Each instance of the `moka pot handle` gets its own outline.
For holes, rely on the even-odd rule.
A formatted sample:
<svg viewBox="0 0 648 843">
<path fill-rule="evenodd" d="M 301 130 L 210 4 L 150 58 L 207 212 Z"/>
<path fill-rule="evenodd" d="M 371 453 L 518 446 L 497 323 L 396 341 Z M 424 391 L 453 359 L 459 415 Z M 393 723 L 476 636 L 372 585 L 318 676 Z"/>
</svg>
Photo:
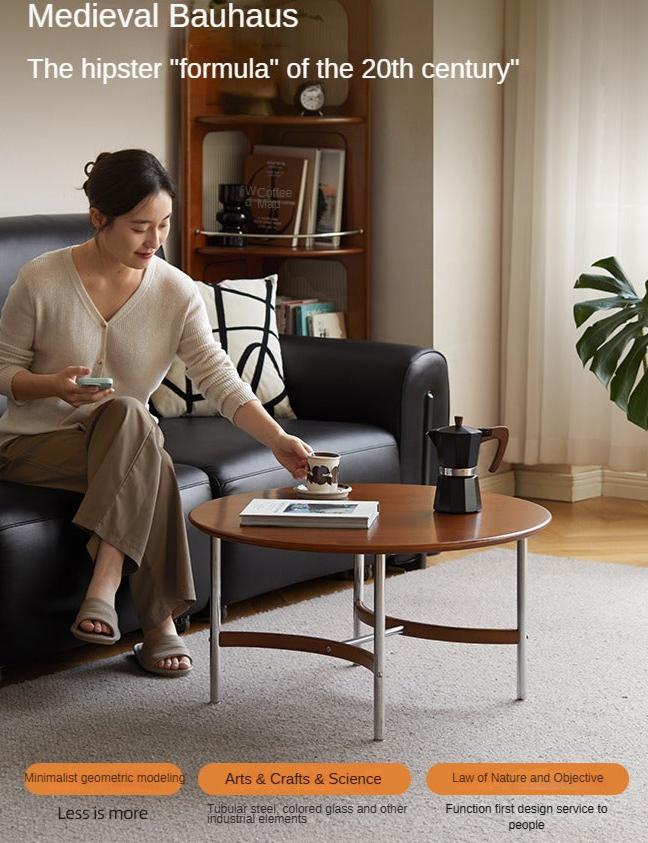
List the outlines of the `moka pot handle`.
<svg viewBox="0 0 648 843">
<path fill-rule="evenodd" d="M 497 426 L 492 428 L 480 428 L 482 434 L 481 443 L 494 439 L 498 439 L 498 447 L 492 463 L 489 468 L 489 472 L 495 472 L 501 463 L 509 438 L 509 429 L 505 426 Z"/>
</svg>

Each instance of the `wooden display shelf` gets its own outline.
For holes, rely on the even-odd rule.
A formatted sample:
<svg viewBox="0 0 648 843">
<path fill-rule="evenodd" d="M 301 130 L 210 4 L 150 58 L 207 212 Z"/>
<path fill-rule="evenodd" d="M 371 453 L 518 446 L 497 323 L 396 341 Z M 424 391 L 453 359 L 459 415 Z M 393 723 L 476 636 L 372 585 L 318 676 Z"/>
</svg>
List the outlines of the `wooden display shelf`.
<svg viewBox="0 0 648 843">
<path fill-rule="evenodd" d="M 214 246 L 197 248 L 196 253 L 201 255 L 221 257 L 237 256 L 243 258 L 250 257 L 287 258 L 310 258 L 314 259 L 331 258 L 365 254 L 365 248 L 350 247 L 330 248 L 325 246 L 308 248 L 273 246 L 264 247 L 260 246 L 228 247 Z"/>
<path fill-rule="evenodd" d="M 343 103 L 340 96 L 323 109 L 323 116 L 301 116 L 288 100 L 272 101 L 277 114 L 241 114 L 237 105 L 228 114 L 227 86 L 215 80 L 185 78 L 181 84 L 183 191 L 182 268 L 193 278 L 215 284 L 227 278 L 253 278 L 279 274 L 279 291 L 292 294 L 292 290 L 282 287 L 283 264 L 298 258 L 309 261 L 300 278 L 316 287 L 322 281 L 318 295 L 326 295 L 327 284 L 337 291 L 346 282 L 346 295 L 330 293 L 344 302 L 348 337 L 363 340 L 371 337 L 371 266 L 372 244 L 371 194 L 371 82 L 355 77 L 348 85 Z M 280 245 L 261 243 L 239 247 L 212 245 L 218 241 L 205 239 L 216 224 L 215 194 L 219 181 L 238 182 L 243 176 L 243 159 L 256 145 L 331 148 L 345 151 L 343 215 L 339 226 L 353 239 L 342 239 L 339 247 L 317 244 L 308 248 L 301 244 L 294 248 L 290 239 Z M 331 0 L 330 6 L 340 6 L 346 17 L 346 25 L 326 34 L 328 38 L 340 37 L 339 56 L 357 66 L 372 53 L 372 0 Z M 225 31 L 207 34 L 187 27 L 185 35 L 185 55 L 201 62 L 229 56 L 234 49 L 232 36 Z M 206 139 L 212 134 L 222 135 L 215 144 L 224 162 L 206 160 Z M 299 50 L 317 49 L 317 41 L 300 46 Z M 337 267 L 326 266 L 327 261 L 338 263 Z M 207 202 L 205 190 L 211 191 Z"/>
<path fill-rule="evenodd" d="M 368 123 L 366 118 L 361 116 L 335 116 L 325 115 L 321 117 L 311 117 L 296 115 L 270 115 L 266 116 L 252 115 L 236 115 L 220 114 L 210 115 L 202 114 L 196 116 L 195 120 L 200 123 L 223 127 L 236 126 L 301 126 L 311 128 L 325 128 L 330 126 L 347 125 L 359 125 Z"/>
</svg>

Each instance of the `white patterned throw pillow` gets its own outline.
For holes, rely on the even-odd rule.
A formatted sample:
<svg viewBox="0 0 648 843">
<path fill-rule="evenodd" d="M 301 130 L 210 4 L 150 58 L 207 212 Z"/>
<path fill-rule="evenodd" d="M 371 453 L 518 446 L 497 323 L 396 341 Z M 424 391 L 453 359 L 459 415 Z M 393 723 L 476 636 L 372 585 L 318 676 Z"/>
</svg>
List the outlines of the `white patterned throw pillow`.
<svg viewBox="0 0 648 843">
<path fill-rule="evenodd" d="M 255 394 L 270 414 L 278 418 L 295 418 L 286 393 L 275 309 L 277 275 L 272 275 L 265 278 L 228 280 L 214 286 L 196 282 L 206 307 L 213 333 L 232 360 L 241 378 L 250 385 Z M 177 356 L 161 385 L 151 396 L 151 409 L 161 417 L 198 416 L 217 415 L 217 409 L 210 400 L 200 394 L 188 377 L 184 363 Z"/>
</svg>

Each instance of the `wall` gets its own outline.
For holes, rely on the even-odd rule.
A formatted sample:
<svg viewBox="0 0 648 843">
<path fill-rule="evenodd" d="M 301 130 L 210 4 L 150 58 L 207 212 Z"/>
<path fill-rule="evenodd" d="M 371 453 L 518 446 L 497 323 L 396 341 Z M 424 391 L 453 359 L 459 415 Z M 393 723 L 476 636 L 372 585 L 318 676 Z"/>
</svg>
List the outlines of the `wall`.
<svg viewBox="0 0 648 843">
<path fill-rule="evenodd" d="M 489 80 L 446 80 L 434 82 L 434 276 L 433 331 L 434 344 L 448 359 L 451 393 L 451 415 L 464 415 L 466 423 L 475 427 L 500 423 L 499 370 L 500 340 L 502 127 L 503 87 Z M 504 25 L 502 0 L 434 0 L 434 61 L 461 61 L 469 58 L 479 61 L 500 61 L 503 56 Z M 492 457 L 491 444 L 485 457 Z"/>
<path fill-rule="evenodd" d="M 447 357 L 450 371 L 451 413 L 462 414 L 470 425 L 483 426 L 500 423 L 499 365 L 500 343 L 502 128 L 503 89 L 492 81 L 466 80 L 431 82 L 419 79 L 374 82 L 374 172 L 373 339 L 435 346 Z M 504 54 L 504 0 L 410 0 L 405 4 L 374 0 L 374 54 L 390 58 L 405 57 L 414 62 L 454 60 L 500 61 Z M 492 446 L 485 448 L 482 464 L 492 457 Z"/>
<path fill-rule="evenodd" d="M 412 80 L 380 80 L 373 83 L 374 132 L 373 157 L 373 339 L 430 346 L 432 342 L 433 271 L 432 240 L 433 125 L 432 120 L 432 82 L 416 78 Z M 404 57 L 416 65 L 431 60 L 433 4 L 428 0 L 409 0 L 405 3 L 395 3 L 391 0 L 374 0 L 374 56 L 394 59 Z"/>
<path fill-rule="evenodd" d="M 168 62 L 179 30 L 172 32 L 166 28 L 121 30 L 28 29 L 28 3 L 24 0 L 2 3 L 0 35 L 0 110 L 3 126 L 0 136 L 0 160 L 2 164 L 2 191 L 0 195 L 0 216 L 37 213 L 80 212 L 87 210 L 85 195 L 78 189 L 84 181 L 83 165 L 101 151 L 132 147 L 143 147 L 155 153 L 175 173 L 177 166 L 177 92 L 166 75 L 162 83 L 153 81 L 119 80 L 106 85 L 94 80 L 32 80 L 27 58 L 46 56 L 54 60 L 76 62 L 82 57 L 118 61 L 133 59 Z M 120 0 L 103 6 L 118 6 L 124 9 L 144 6 L 135 0 Z M 66 7 L 75 8 L 77 4 L 70 2 Z"/>
</svg>

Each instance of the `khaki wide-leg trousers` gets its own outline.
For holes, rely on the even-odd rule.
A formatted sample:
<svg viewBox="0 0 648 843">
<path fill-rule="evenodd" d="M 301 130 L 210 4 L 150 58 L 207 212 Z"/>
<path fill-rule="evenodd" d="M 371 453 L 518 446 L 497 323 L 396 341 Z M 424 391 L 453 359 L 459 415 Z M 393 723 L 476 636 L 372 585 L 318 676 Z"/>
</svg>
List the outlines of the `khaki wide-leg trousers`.
<svg viewBox="0 0 648 843">
<path fill-rule="evenodd" d="M 101 539 L 125 553 L 124 573 L 129 575 L 132 598 L 142 627 L 146 632 L 170 615 L 176 617 L 186 611 L 196 599 L 183 513 L 172 460 L 164 448 L 163 434 L 146 408 L 133 397 L 117 397 L 101 403 L 78 429 L 62 429 L 41 434 L 19 436 L 0 447 L 0 480 L 86 493 L 72 522 L 92 534 L 86 547 L 95 561 Z"/>
</svg>

